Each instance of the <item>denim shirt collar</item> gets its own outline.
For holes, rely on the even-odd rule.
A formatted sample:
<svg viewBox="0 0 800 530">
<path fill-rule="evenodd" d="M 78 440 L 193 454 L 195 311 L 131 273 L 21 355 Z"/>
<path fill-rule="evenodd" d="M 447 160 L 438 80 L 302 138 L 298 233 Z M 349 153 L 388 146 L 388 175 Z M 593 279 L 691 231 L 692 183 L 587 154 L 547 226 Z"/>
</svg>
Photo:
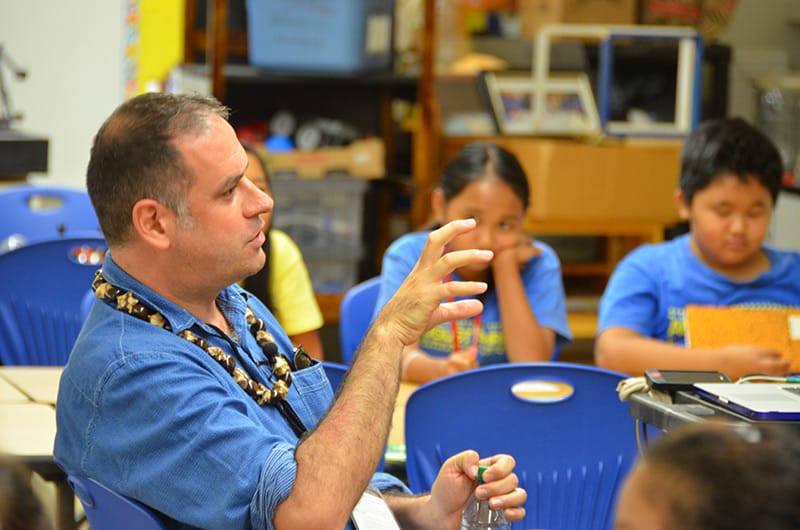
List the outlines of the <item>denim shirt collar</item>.
<svg viewBox="0 0 800 530">
<path fill-rule="evenodd" d="M 110 250 L 104 261 L 102 269 L 103 275 L 106 281 L 123 290 L 130 291 L 144 304 L 162 314 L 169 323 L 173 333 L 177 334 L 184 330 L 198 326 L 210 332 L 210 326 L 200 320 L 192 313 L 165 298 L 131 276 L 114 261 Z M 244 336 L 247 332 L 247 326 L 245 316 L 249 294 L 236 284 L 232 284 L 221 291 L 216 300 L 218 306 L 238 336 Z"/>
</svg>

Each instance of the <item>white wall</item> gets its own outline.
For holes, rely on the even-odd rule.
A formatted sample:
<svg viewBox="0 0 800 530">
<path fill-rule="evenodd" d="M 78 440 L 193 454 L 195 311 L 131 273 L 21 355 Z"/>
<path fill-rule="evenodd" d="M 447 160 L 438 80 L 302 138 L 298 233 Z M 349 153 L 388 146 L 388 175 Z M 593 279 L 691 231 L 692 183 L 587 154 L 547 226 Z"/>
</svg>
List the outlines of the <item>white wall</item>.
<svg viewBox="0 0 800 530">
<path fill-rule="evenodd" d="M 800 0 L 738 0 L 734 15 L 726 29 L 717 36 L 720 42 L 730 45 L 733 49 L 729 77 L 729 91 L 728 114 L 734 116 L 740 116 L 752 122 L 756 121 L 756 94 L 752 77 L 784 73 L 788 71 L 800 69 Z"/>
<path fill-rule="evenodd" d="M 782 191 L 777 202 L 776 208 L 773 215 L 767 240 L 770 244 L 778 248 L 800 251 L 800 233 L 797 229 L 800 224 L 800 195 Z"/>
<path fill-rule="evenodd" d="M 24 114 L 23 120 L 17 123 L 16 130 L 49 137 L 49 169 L 47 174 L 31 174 L 31 180 L 81 188 L 85 188 L 85 170 L 93 137 L 98 127 L 112 110 L 123 101 L 123 36 L 125 0 L 0 0 L 0 42 L 14 61 L 28 70 L 27 80 L 17 81 L 5 68 L 4 77 L 14 110 Z"/>
<path fill-rule="evenodd" d="M 739 48 L 752 49 L 760 49 L 775 48 L 785 50 L 789 55 L 789 62 L 793 69 L 800 68 L 800 25 L 800 0 L 738 0 L 734 14 L 728 26 L 719 35 L 719 40 Z"/>
</svg>

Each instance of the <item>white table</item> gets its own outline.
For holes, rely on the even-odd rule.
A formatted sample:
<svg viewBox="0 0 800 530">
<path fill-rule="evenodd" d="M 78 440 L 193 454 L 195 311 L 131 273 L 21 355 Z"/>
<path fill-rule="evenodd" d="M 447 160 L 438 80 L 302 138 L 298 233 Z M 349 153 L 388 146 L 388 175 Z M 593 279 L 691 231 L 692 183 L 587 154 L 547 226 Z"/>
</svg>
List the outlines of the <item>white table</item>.
<svg viewBox="0 0 800 530">
<path fill-rule="evenodd" d="M 59 366 L 2 366 L 0 370 L 0 379 L 10 384 L 36 403 L 55 405 L 57 397 L 59 383 L 63 367 Z"/>
<path fill-rule="evenodd" d="M 52 459 L 53 445 L 55 437 L 56 427 L 55 411 L 53 407 L 43 404 L 29 402 L 27 403 L 0 403 L 0 451 L 27 458 L 43 457 Z"/>
<path fill-rule="evenodd" d="M 4 379 L 0 378 L 0 403 L 24 403 L 30 401 L 29 397 L 24 394 L 17 388 Z"/>
<path fill-rule="evenodd" d="M 388 439 L 388 444 L 397 446 L 405 444 L 404 432 L 405 414 L 406 403 L 410 395 L 419 385 L 415 383 L 405 382 L 400 382 L 398 393 L 393 413 L 393 417 Z"/>
</svg>

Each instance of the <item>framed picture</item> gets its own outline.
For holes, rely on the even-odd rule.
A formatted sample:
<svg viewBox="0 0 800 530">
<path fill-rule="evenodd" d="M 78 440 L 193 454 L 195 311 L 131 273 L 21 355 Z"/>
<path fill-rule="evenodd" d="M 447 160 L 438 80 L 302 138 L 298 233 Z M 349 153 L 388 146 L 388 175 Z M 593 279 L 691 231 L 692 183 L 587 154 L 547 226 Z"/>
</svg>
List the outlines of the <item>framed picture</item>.
<svg viewBox="0 0 800 530">
<path fill-rule="evenodd" d="M 487 95 L 499 133 L 513 135 L 543 135 L 580 136 L 600 133 L 600 123 L 596 106 L 588 78 L 584 72 L 548 78 L 540 87 L 535 83 L 530 73 L 484 72 L 482 75 Z"/>
<path fill-rule="evenodd" d="M 557 41 L 561 44 L 564 40 L 597 41 L 598 53 L 596 102 L 603 132 L 610 136 L 650 136 L 654 137 L 685 136 L 693 130 L 699 121 L 702 98 L 703 38 L 694 28 L 680 26 L 543 24 L 538 30 L 534 47 L 533 70 L 534 83 L 538 84 L 551 78 L 551 43 Z M 671 57 L 673 49 L 677 59 L 674 81 L 668 77 L 664 81 L 664 93 L 669 94 L 672 86 L 675 95 L 671 109 L 664 108 L 664 97 L 654 98 L 648 93 L 631 98 L 644 85 L 650 91 L 656 81 L 646 78 L 653 72 L 649 68 L 641 72 L 631 72 L 615 78 L 615 54 L 620 50 L 633 48 L 638 58 L 648 47 L 652 47 L 658 57 Z M 612 97 L 612 90 L 616 85 L 625 86 L 625 90 L 620 90 Z M 615 107 L 625 107 L 612 109 L 612 98 Z"/>
<path fill-rule="evenodd" d="M 498 134 L 495 121 L 490 108 L 486 103 L 482 79 L 474 74 L 462 75 L 436 75 L 436 93 L 441 114 L 443 132 L 449 136 L 477 136 Z"/>
</svg>

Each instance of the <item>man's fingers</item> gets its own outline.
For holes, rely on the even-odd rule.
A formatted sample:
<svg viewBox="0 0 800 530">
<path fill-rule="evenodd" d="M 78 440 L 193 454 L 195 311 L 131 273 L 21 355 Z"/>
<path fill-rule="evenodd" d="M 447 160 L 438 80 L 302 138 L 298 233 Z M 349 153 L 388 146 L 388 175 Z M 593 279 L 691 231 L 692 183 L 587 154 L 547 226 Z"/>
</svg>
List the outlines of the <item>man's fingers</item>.
<svg viewBox="0 0 800 530">
<path fill-rule="evenodd" d="M 489 263 L 495 254 L 491 250 L 473 249 L 464 250 L 451 251 L 441 256 L 435 266 L 438 272 L 443 276 L 452 271 L 465 266 L 481 263 Z"/>
<path fill-rule="evenodd" d="M 479 264 L 488 264 L 492 259 L 494 255 L 491 250 L 470 249 L 466 250 L 451 251 L 437 257 L 433 260 L 426 260 L 421 256 L 409 277 L 420 277 L 420 281 L 440 281 L 455 270 L 464 267 Z"/>
<path fill-rule="evenodd" d="M 430 232 L 428 236 L 426 246 L 423 254 L 429 250 L 437 256 L 441 254 L 447 244 L 454 238 L 459 235 L 470 231 L 476 227 L 476 221 L 474 218 L 463 219 L 455 220 L 447 223 L 437 229 Z"/>
<path fill-rule="evenodd" d="M 418 266 L 429 266 L 433 264 L 443 255 L 446 247 L 454 238 L 475 228 L 477 222 L 473 219 L 461 219 L 452 221 L 433 231 L 428 234 L 426 243 L 418 261 Z"/>
<path fill-rule="evenodd" d="M 423 266 L 421 259 L 410 274 L 403 286 L 407 284 L 409 289 L 417 289 L 421 287 L 428 293 L 435 295 L 441 300 L 463 296 L 472 296 L 483 293 L 487 288 L 487 284 L 483 282 L 457 281 L 443 281 L 450 273 L 459 268 L 479 264 L 489 263 L 493 256 L 492 251 L 472 249 L 470 250 L 452 251 L 440 256 L 436 261 Z M 435 285 L 435 291 L 429 291 L 431 282 Z"/>
<path fill-rule="evenodd" d="M 483 305 L 479 300 L 473 299 L 467 299 L 453 302 L 447 302 L 440 304 L 438 308 L 432 314 L 429 326 L 433 327 L 444 322 L 455 320 L 459 320 L 476 316 L 482 311 Z"/>
<path fill-rule="evenodd" d="M 495 472 L 501 475 L 505 475 L 511 472 L 514 468 L 516 464 L 514 457 L 508 454 L 501 453 L 482 458 L 479 464 L 489 466 L 496 469 L 487 470 L 487 480 L 494 480 L 496 477 Z"/>
<path fill-rule="evenodd" d="M 436 295 L 442 300 L 467 296 L 475 296 L 484 293 L 488 288 L 488 284 L 485 282 L 469 281 L 448 281 L 436 286 L 439 291 Z"/>
</svg>

